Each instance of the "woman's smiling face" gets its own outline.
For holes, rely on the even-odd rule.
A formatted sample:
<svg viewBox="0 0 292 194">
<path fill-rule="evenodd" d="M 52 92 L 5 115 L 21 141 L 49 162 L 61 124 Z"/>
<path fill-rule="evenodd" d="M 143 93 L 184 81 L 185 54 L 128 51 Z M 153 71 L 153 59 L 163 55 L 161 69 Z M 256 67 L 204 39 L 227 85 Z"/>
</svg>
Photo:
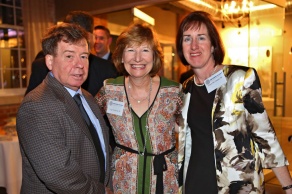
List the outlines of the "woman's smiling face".
<svg viewBox="0 0 292 194">
<path fill-rule="evenodd" d="M 153 51 L 147 43 L 143 43 L 140 45 L 131 45 L 127 46 L 124 50 L 123 57 L 123 62 L 126 70 L 129 74 L 130 76 L 137 77 L 143 77 L 149 74 L 153 67 Z"/>
<path fill-rule="evenodd" d="M 211 62 L 213 66 L 213 52 L 214 48 L 211 44 L 211 41 L 206 26 L 202 22 L 201 26 L 193 26 L 191 27 L 183 33 L 183 42 L 182 40 L 183 53 L 186 60 L 191 66 L 195 68 L 199 68 L 209 64 Z"/>
</svg>

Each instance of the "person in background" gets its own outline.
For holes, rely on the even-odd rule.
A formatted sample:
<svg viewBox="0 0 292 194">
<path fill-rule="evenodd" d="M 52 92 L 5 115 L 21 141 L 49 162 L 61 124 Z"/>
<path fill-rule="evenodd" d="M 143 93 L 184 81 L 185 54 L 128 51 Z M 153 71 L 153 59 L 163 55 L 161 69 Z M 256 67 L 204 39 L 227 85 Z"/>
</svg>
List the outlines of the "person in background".
<svg viewBox="0 0 292 194">
<path fill-rule="evenodd" d="M 108 134 L 108 129 L 102 115 L 91 94 L 81 88 L 82 83 L 87 79 L 89 65 L 88 58 L 89 54 L 88 35 L 86 31 L 78 25 L 66 23 L 51 27 L 42 39 L 42 47 L 47 67 L 50 71 L 42 83 L 25 96 L 17 114 L 16 125 L 21 150 L 23 169 L 23 178 L 22 182 L 21 193 L 43 194 L 50 193 L 74 194 L 87 193 L 112 193 L 109 188 L 110 182 L 110 171 L 109 162 L 110 158 Z M 79 99 L 81 104 L 85 109 L 90 124 L 86 123 L 79 109 L 79 104 L 74 100 L 76 95 Z"/>
<path fill-rule="evenodd" d="M 185 160 L 183 172 L 184 194 L 203 193 L 209 194 L 220 193 L 265 193 L 263 168 L 271 168 L 277 177 L 286 193 L 292 193 L 292 181 L 287 167 L 288 162 L 278 141 L 262 101 L 260 80 L 255 69 L 250 67 L 222 64 L 225 52 L 223 44 L 212 18 L 208 13 L 201 11 L 195 11 L 186 16 L 180 24 L 176 41 L 176 46 L 181 62 L 185 65 L 190 65 L 194 72 L 193 77 L 183 84 L 183 88 L 185 95 L 183 111 L 184 128 L 181 129 L 179 145 L 185 146 L 185 152 L 179 152 L 179 158 Z"/>
<path fill-rule="evenodd" d="M 96 94 L 102 86 L 105 79 L 110 78 L 114 78 L 118 76 L 117 71 L 113 63 L 107 60 L 102 59 L 90 53 L 89 58 L 89 72 L 87 80 L 83 83 L 82 87 L 94 96 L 97 95 Z M 94 20 L 92 16 L 88 13 L 84 11 L 72 11 L 68 13 L 63 22 L 68 23 L 72 23 L 77 24 L 84 28 L 89 34 L 90 47 L 93 47 L 94 42 L 93 37 Z M 46 76 L 49 71 L 45 63 L 45 59 L 40 52 L 37 58 L 33 61 L 31 74 L 28 86 L 25 95 L 27 94 L 41 83 Z"/>
<path fill-rule="evenodd" d="M 112 38 L 109 30 L 107 27 L 100 25 L 98 25 L 94 27 L 94 41 L 95 39 L 94 45 L 94 49 L 95 55 L 106 60 L 108 60 L 112 61 L 112 54 L 110 50 L 110 46 L 112 42 Z"/>
<path fill-rule="evenodd" d="M 178 169 L 175 130 L 175 124 L 179 122 L 180 110 L 182 103 L 182 96 L 180 84 L 157 75 L 163 64 L 163 53 L 156 34 L 150 26 L 142 23 L 134 23 L 122 32 L 117 41 L 116 48 L 113 54 L 113 60 L 118 70 L 124 76 L 106 80 L 103 86 L 96 96 L 96 100 L 103 112 L 107 114 L 112 127 L 114 136 L 117 143 L 114 152 L 112 161 L 113 183 L 113 189 L 114 193 L 134 193 L 145 194 L 154 193 L 159 194 L 163 193 L 174 194 L 178 194 Z"/>
<path fill-rule="evenodd" d="M 194 74 L 194 71 L 191 69 L 187 70 L 186 72 L 182 73 L 180 77 L 180 81 L 179 81 L 182 85 L 184 82 L 185 81 L 189 78 Z"/>
</svg>

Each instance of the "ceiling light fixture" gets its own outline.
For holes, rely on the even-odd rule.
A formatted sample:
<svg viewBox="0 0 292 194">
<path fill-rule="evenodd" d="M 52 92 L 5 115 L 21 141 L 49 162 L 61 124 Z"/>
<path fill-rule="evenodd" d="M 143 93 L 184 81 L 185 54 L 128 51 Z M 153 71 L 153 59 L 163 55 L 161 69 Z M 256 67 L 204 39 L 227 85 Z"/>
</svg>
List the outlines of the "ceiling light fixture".
<svg viewBox="0 0 292 194">
<path fill-rule="evenodd" d="M 155 24 L 155 20 L 154 18 L 150 16 L 138 9 L 134 7 L 135 8 L 132 8 L 133 15 L 141 20 L 142 20 L 152 25 L 153 27 Z"/>
<path fill-rule="evenodd" d="M 229 1 L 223 0 L 221 2 L 221 11 L 228 15 L 229 14 L 240 14 L 249 13 L 249 12 L 252 8 L 254 4 L 253 1 L 247 0 L 233 0 Z"/>
</svg>

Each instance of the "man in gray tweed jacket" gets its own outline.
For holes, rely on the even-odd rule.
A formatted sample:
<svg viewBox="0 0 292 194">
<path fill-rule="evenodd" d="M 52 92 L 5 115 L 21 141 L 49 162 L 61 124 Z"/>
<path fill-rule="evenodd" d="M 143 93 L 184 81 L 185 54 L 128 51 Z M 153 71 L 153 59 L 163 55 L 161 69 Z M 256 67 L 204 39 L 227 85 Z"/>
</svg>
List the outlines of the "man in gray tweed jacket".
<svg viewBox="0 0 292 194">
<path fill-rule="evenodd" d="M 26 95 L 19 109 L 17 117 L 17 129 L 22 157 L 23 175 L 21 193 L 38 194 L 56 193 L 85 194 L 93 193 L 97 194 L 106 193 L 112 193 L 109 188 L 110 180 L 108 129 L 104 121 L 100 111 L 92 96 L 86 91 L 81 88 L 82 83 L 86 80 L 88 73 L 88 59 L 89 51 L 87 33 L 84 29 L 74 24 L 65 23 L 51 27 L 42 40 L 42 46 L 47 66 L 50 71 L 44 81 L 34 90 Z M 73 98 L 75 94 L 80 95 L 82 103 L 95 129 L 100 141 L 101 151 L 105 160 L 105 165 L 100 165 L 101 161 L 96 146 L 96 138 L 93 138 L 88 126 L 84 120 L 78 107 Z"/>
</svg>

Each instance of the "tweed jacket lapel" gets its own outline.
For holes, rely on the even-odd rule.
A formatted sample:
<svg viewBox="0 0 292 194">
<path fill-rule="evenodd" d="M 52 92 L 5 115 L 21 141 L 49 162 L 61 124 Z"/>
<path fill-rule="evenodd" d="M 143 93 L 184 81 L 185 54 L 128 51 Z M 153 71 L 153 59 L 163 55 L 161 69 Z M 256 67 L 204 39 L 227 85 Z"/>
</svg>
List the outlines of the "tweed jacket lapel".
<svg viewBox="0 0 292 194">
<path fill-rule="evenodd" d="M 64 106 L 68 116 L 72 118 L 73 122 L 75 122 L 89 139 L 92 143 L 93 147 L 94 147 L 93 139 L 87 126 L 85 121 L 84 120 L 76 103 L 67 90 L 53 77 L 48 74 L 46 79 L 45 80 L 46 84 L 50 87 L 55 89 L 52 90 L 57 99 L 64 103 Z M 95 102 L 94 98 L 87 91 L 82 89 L 82 93 L 94 114 L 99 121 L 102 131 L 105 143 L 106 152 L 107 158 L 106 156 L 106 161 L 110 161 L 110 156 L 108 134 L 108 128 L 105 122 L 98 106 Z M 105 183 L 106 185 L 109 181 L 110 173 L 109 169 L 110 169 L 109 163 L 111 162 L 106 162 L 106 166 Z"/>
<path fill-rule="evenodd" d="M 59 83 L 56 79 L 49 74 L 47 76 L 47 80 L 45 80 L 46 84 L 50 87 L 55 89 L 51 90 L 53 91 L 56 98 L 63 102 L 65 108 L 67 113 L 72 119 L 83 131 L 90 140 L 93 141 L 87 126 L 82 116 L 76 103 L 69 93 L 64 87 L 64 86 Z"/>
</svg>

